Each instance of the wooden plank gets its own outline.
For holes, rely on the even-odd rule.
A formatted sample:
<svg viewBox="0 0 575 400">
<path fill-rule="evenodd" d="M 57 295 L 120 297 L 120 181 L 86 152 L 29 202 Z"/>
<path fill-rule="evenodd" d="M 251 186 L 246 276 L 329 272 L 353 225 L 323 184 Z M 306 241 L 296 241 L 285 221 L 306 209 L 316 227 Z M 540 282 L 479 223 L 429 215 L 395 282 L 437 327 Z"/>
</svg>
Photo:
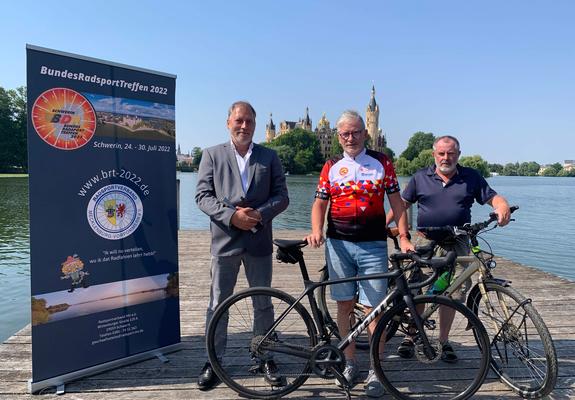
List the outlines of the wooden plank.
<svg viewBox="0 0 575 400">
<path fill-rule="evenodd" d="M 165 365 L 155 358 L 71 382 L 65 386 L 68 394 L 62 398 L 90 400 L 111 399 L 156 399 L 160 397 L 174 399 L 241 399 L 237 394 L 222 384 L 212 391 L 204 392 L 198 390 L 196 384 L 197 376 L 205 361 L 204 319 L 210 281 L 209 274 L 209 231 L 180 231 L 179 239 L 181 327 L 183 350 L 168 355 L 170 362 Z M 529 267 L 498 258 L 498 267 L 494 272 L 496 276 L 514 281 L 512 285 L 525 296 L 532 298 L 534 305 L 544 319 L 553 337 L 559 359 L 559 379 L 556 389 L 549 398 L 553 400 L 575 398 L 575 343 L 574 339 L 575 323 L 573 305 L 575 301 L 575 283 Z M 31 331 L 28 325 L 0 345 L 0 399 L 29 399 L 27 392 L 27 381 L 31 375 Z M 332 380 L 327 381 L 317 377 L 311 377 L 303 386 L 286 398 L 343 398 L 343 392 L 334 385 Z M 273 286 L 295 295 L 303 289 L 298 266 L 274 263 L 274 273 Z M 476 396 L 482 400 L 519 399 L 490 372 L 489 377 Z M 324 264 L 324 249 L 314 249 L 304 248 L 305 258 L 312 279 L 317 279 Z M 302 231 L 278 231 L 274 237 L 288 239 L 301 239 L 307 232 Z M 367 351 L 358 351 L 363 375 L 367 374 L 369 355 Z M 353 398 L 363 398 L 363 384 L 358 384 L 353 390 Z M 240 272 L 237 289 L 248 287 L 244 277 Z M 438 367 L 431 367 L 427 374 L 433 376 L 440 371 Z M 51 387 L 44 398 L 56 398 Z"/>
</svg>

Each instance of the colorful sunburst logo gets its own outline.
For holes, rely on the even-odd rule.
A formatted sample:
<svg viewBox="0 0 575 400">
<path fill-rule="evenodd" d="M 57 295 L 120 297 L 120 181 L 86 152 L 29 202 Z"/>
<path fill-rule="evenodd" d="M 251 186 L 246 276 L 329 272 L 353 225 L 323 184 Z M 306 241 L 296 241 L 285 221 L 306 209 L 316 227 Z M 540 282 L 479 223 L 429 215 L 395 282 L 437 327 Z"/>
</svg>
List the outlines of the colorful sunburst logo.
<svg viewBox="0 0 575 400">
<path fill-rule="evenodd" d="M 96 130 L 96 114 L 90 102 L 81 94 L 73 90 L 65 88 L 53 88 L 42 93 L 36 100 L 32 108 L 32 123 L 38 135 L 48 144 L 59 149 L 68 150 L 74 150 L 83 146 L 91 140 Z"/>
</svg>

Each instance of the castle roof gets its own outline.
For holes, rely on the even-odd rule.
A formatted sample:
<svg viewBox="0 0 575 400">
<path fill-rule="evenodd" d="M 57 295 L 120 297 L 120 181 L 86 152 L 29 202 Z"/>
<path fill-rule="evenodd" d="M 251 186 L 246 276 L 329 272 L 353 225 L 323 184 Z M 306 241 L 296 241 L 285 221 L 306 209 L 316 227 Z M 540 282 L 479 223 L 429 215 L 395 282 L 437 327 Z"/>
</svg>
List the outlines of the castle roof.
<svg viewBox="0 0 575 400">
<path fill-rule="evenodd" d="M 377 106 L 377 104 L 375 98 L 375 88 L 373 84 L 372 89 L 372 93 L 371 98 L 369 103 L 368 108 L 370 111 L 375 111 Z"/>
</svg>

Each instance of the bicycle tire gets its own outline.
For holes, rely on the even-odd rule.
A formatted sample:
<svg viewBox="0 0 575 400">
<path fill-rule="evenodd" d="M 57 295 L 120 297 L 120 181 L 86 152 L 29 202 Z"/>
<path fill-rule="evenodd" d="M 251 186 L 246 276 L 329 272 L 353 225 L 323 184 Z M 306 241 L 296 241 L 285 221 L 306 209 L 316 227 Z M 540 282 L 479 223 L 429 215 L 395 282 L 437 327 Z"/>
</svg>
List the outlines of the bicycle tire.
<svg viewBox="0 0 575 400">
<path fill-rule="evenodd" d="M 422 316 L 429 314 L 424 321 L 425 333 L 433 349 L 431 356 L 424 352 L 430 348 L 424 345 L 421 339 L 422 335 L 417 331 L 414 336 L 414 356 L 410 358 L 402 358 L 396 353 L 397 345 L 402 338 L 398 336 L 384 346 L 381 355 L 377 346 L 391 321 L 400 321 L 399 331 L 406 334 L 414 326 L 413 319 L 403 300 L 384 313 L 374 333 L 371 350 L 371 361 L 377 376 L 390 394 L 396 398 L 406 400 L 428 398 L 446 400 L 461 400 L 470 398 L 479 388 L 487 375 L 489 368 L 489 341 L 486 331 L 478 317 L 462 304 L 444 296 L 416 296 L 413 302 L 422 310 Z M 439 311 L 444 307 L 454 310 L 454 320 L 450 332 L 450 343 L 457 352 L 459 358 L 455 363 L 442 360 L 442 346 L 439 340 L 439 323 L 437 323 Z"/>
<path fill-rule="evenodd" d="M 491 366 L 493 370 L 502 381 L 523 398 L 540 398 L 549 394 L 555 386 L 558 373 L 558 364 L 555 348 L 550 334 L 542 318 L 530 302 L 525 302 L 525 297 L 511 287 L 506 287 L 494 282 L 485 282 L 489 302 L 493 308 L 494 314 L 490 315 L 480 292 L 475 290 L 476 295 L 472 303 L 472 310 L 484 323 L 489 335 L 491 347 Z M 517 310 L 507 324 L 507 315 L 511 315 Z M 503 307 L 507 307 L 509 314 L 505 314 Z M 499 336 L 495 337 L 498 330 L 502 330 Z"/>
<path fill-rule="evenodd" d="M 300 355 L 296 356 L 288 353 L 296 351 L 306 354 L 311 352 L 317 341 L 315 324 L 307 311 L 301 303 L 295 304 L 294 308 L 279 322 L 272 337 L 262 342 L 263 337 L 274 323 L 274 319 L 297 301 L 286 293 L 276 289 L 259 287 L 243 290 L 233 295 L 222 303 L 215 311 L 208 329 L 206 340 L 209 361 L 217 375 L 234 391 L 248 398 L 268 399 L 281 397 L 295 390 L 305 382 L 311 373 L 311 360 Z M 265 375 L 261 369 L 261 363 L 269 359 L 274 359 L 283 383 L 279 386 L 273 386 L 265 379 Z M 271 310 L 273 316 L 264 322 L 265 317 L 261 310 Z M 227 325 L 227 330 L 223 332 L 218 329 L 221 323 Z M 257 303 L 260 310 L 257 315 L 253 308 Z M 257 323 L 267 326 L 256 327 Z M 220 352 L 216 351 L 219 346 Z"/>
<path fill-rule="evenodd" d="M 326 296 L 326 290 L 327 286 L 320 286 L 317 289 L 316 301 L 317 300 L 318 307 L 324 318 L 324 322 L 328 328 L 334 335 L 337 339 L 341 339 L 336 321 L 331 316 Z M 356 340 L 356 348 L 363 350 L 366 350 L 370 348 L 370 343 L 366 329 Z M 356 321 L 363 319 L 364 313 L 360 305 L 355 305 L 354 310 Z M 327 267 L 324 268 L 320 276 L 320 282 L 323 282 L 329 279 Z M 390 340 L 395 334 L 397 330 L 398 324 L 396 324 L 394 329 L 390 328 L 386 340 Z"/>
</svg>

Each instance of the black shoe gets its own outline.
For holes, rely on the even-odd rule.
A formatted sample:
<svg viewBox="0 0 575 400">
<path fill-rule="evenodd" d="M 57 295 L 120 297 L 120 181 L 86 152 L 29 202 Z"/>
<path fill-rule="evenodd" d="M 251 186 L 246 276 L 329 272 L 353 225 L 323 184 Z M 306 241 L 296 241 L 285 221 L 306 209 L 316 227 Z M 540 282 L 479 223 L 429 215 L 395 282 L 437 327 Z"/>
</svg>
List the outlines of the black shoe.
<svg viewBox="0 0 575 400">
<path fill-rule="evenodd" d="M 277 365 L 275 364 L 274 360 L 265 360 L 261 366 L 261 370 L 264 374 L 264 378 L 266 382 L 273 386 L 283 386 L 287 385 L 285 377 L 279 374 Z"/>
<path fill-rule="evenodd" d="M 400 357 L 405 358 L 412 358 L 414 355 L 415 351 L 414 347 L 415 347 L 413 340 L 409 337 L 405 337 L 399 346 L 397 350 L 397 353 Z"/>
<path fill-rule="evenodd" d="M 458 361 L 458 357 L 455 352 L 453 348 L 449 342 L 446 342 L 442 344 L 442 351 L 441 358 L 444 362 L 451 363 L 455 363 Z"/>
<path fill-rule="evenodd" d="M 220 383 L 220 379 L 219 378 L 214 371 L 210 363 L 206 362 L 198 378 L 197 386 L 201 390 L 209 390 L 216 386 L 216 385 Z"/>
</svg>

